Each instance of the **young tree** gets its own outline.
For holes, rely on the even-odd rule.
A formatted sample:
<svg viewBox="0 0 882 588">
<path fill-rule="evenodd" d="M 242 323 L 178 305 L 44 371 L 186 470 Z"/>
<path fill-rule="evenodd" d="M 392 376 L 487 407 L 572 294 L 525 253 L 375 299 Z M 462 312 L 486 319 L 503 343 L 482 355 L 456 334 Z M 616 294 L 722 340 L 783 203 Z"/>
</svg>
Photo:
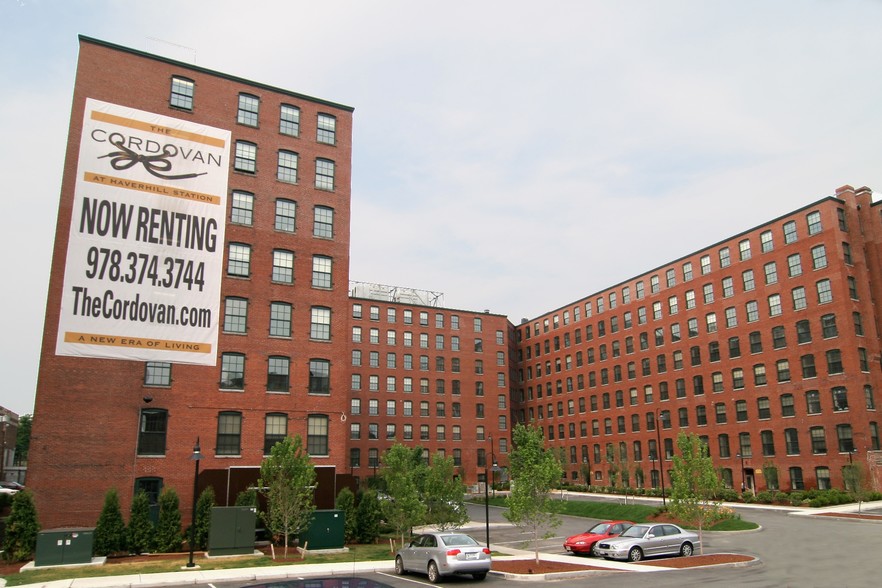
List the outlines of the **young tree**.
<svg viewBox="0 0 882 588">
<path fill-rule="evenodd" d="M 699 552 L 703 554 L 703 529 L 724 516 L 721 503 L 716 499 L 722 484 L 707 447 L 696 434 L 686 434 L 682 432 L 678 435 L 677 442 L 680 455 L 673 455 L 672 486 L 668 508 L 673 515 L 697 526 L 701 547 Z"/>
<path fill-rule="evenodd" d="M 211 524 L 211 510 L 216 504 L 215 492 L 213 486 L 208 486 L 203 490 L 198 499 L 196 507 L 196 520 L 195 541 L 196 547 L 203 550 L 207 548 Z"/>
<path fill-rule="evenodd" d="M 421 499 L 419 482 L 425 479 L 426 468 L 422 460 L 422 447 L 409 448 L 397 443 L 384 453 L 381 474 L 390 499 L 382 502 L 382 510 L 386 521 L 395 529 L 403 544 L 412 527 L 423 523 L 427 507 Z"/>
<path fill-rule="evenodd" d="M 156 528 L 155 547 L 158 552 L 175 552 L 180 551 L 182 542 L 181 525 L 181 515 L 179 505 L 179 497 L 173 488 L 167 487 L 162 490 L 159 499 L 159 521 Z"/>
<path fill-rule="evenodd" d="M 456 475 L 456 469 L 453 458 L 449 456 L 445 456 L 439 452 L 434 455 L 426 476 L 421 493 L 427 508 L 426 521 L 441 531 L 462 527 L 470 519 L 465 505 L 465 485 Z"/>
<path fill-rule="evenodd" d="M 30 491 L 20 491 L 13 497 L 11 510 L 6 522 L 5 540 L 3 544 L 3 557 L 8 561 L 12 562 L 23 561 L 31 558 L 36 546 L 37 535 L 40 529 L 38 521 L 37 514 L 32 495 Z"/>
<path fill-rule="evenodd" d="M 113 488 L 107 491 L 103 508 L 95 528 L 93 546 L 93 554 L 99 556 L 105 556 L 124 551 L 126 542 L 126 530 L 124 521 L 121 513 L 118 492 Z"/>
<path fill-rule="evenodd" d="M 869 491 L 869 480 L 863 463 L 857 462 L 852 462 L 842 468 L 842 473 L 846 491 L 852 494 L 858 503 L 858 513 L 860 513 L 862 508 L 862 502 L 866 500 L 867 495 Z"/>
<path fill-rule="evenodd" d="M 150 516 L 150 503 L 148 495 L 142 489 L 136 493 L 133 499 L 130 511 L 129 523 L 127 529 L 127 544 L 130 553 L 138 554 L 152 551 L 153 547 L 154 529 L 154 525 Z"/>
<path fill-rule="evenodd" d="M 506 500 L 507 511 L 504 516 L 514 524 L 532 536 L 534 544 L 536 562 L 539 563 L 539 540 L 551 537 L 551 531 L 560 525 L 561 521 L 556 511 L 557 503 L 552 500 L 550 494 L 556 483 L 560 480 L 563 470 L 553 451 L 546 448 L 541 428 L 517 424 L 511 434 L 514 448 L 509 457 L 512 480 L 512 487 L 510 495 Z"/>
<path fill-rule="evenodd" d="M 337 495 L 334 507 L 343 512 L 344 520 L 344 541 L 349 542 L 356 540 L 357 536 L 356 504 L 355 495 L 348 487 L 344 487 Z"/>
<path fill-rule="evenodd" d="M 261 464 L 259 486 L 266 497 L 267 510 L 263 517 L 267 530 L 284 539 L 284 553 L 287 557 L 290 536 L 305 531 L 311 521 L 315 510 L 314 497 L 316 474 L 310 457 L 303 447 L 301 437 L 298 435 L 292 438 L 288 437 L 272 446 L 271 453 Z"/>
</svg>

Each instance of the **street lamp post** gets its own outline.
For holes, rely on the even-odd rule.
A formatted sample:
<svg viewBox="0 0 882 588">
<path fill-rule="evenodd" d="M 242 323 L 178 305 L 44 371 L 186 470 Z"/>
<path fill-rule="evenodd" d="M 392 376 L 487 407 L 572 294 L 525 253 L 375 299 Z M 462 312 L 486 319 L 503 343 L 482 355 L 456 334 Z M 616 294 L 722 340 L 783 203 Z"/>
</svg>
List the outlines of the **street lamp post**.
<svg viewBox="0 0 882 588">
<path fill-rule="evenodd" d="M 659 470 L 663 502 L 663 508 L 666 508 L 666 497 L 664 479 L 664 459 L 661 452 L 662 451 L 660 431 L 660 427 L 662 426 L 662 421 L 660 417 L 660 413 L 656 412 L 656 422 L 657 444 L 657 449 L 659 460 Z"/>
<path fill-rule="evenodd" d="M 746 480 L 744 464 L 744 458 L 745 458 L 743 454 L 739 452 L 736 456 L 740 459 L 741 463 L 741 469 L 742 485 L 741 483 L 742 494 L 746 491 Z"/>
<path fill-rule="evenodd" d="M 193 486 L 192 516 L 189 541 L 189 560 L 185 567 L 190 568 L 196 567 L 194 561 L 195 536 L 196 528 L 196 515 L 198 495 L 198 486 L 199 462 L 202 458 L 199 438 L 198 436 L 190 459 L 195 462 L 195 470 Z"/>
<path fill-rule="evenodd" d="M 484 457 L 485 463 L 485 525 L 487 549 L 490 550 L 490 535 L 489 512 L 489 464 L 486 453 Z M 493 442 L 492 435 L 488 436 L 491 449 L 491 456 L 493 453 Z"/>
<path fill-rule="evenodd" d="M 654 452 L 650 452 L 650 458 L 652 463 L 652 467 L 651 482 L 652 488 L 655 488 L 655 480 L 653 475 L 656 471 L 656 453 Z"/>
</svg>

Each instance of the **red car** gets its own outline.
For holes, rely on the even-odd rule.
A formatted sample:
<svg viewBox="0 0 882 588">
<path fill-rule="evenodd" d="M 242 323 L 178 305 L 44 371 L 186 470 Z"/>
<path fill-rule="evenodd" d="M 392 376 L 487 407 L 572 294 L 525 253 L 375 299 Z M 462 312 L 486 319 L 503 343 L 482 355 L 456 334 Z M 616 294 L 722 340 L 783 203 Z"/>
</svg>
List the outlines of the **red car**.
<svg viewBox="0 0 882 588">
<path fill-rule="evenodd" d="M 628 521 L 605 521 L 595 525 L 583 533 L 569 537 L 565 540 L 564 547 L 567 551 L 576 555 L 595 555 L 594 548 L 598 541 L 618 536 L 625 530 L 635 523 Z"/>
</svg>

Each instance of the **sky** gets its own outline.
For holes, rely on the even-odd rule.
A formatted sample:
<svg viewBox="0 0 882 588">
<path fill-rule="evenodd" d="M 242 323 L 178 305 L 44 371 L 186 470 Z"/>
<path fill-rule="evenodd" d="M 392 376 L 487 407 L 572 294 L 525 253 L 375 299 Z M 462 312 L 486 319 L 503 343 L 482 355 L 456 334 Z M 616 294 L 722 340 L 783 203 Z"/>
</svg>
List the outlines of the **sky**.
<svg viewBox="0 0 882 588">
<path fill-rule="evenodd" d="M 80 34 L 136 49 L 193 58 L 199 66 L 354 107 L 350 280 L 444 292 L 443 307 L 504 313 L 515 325 L 830 195 L 845 184 L 882 191 L 882 0 L 746 0 L 498 1 L 332 0 L 228 1 L 0 0 L 0 171 L 7 203 L 0 217 L 0 240 L 8 271 L 0 289 L 5 336 L 0 337 L 0 369 L 9 376 L 0 388 L 0 405 L 23 415 L 33 411 L 51 256 Z"/>
</svg>

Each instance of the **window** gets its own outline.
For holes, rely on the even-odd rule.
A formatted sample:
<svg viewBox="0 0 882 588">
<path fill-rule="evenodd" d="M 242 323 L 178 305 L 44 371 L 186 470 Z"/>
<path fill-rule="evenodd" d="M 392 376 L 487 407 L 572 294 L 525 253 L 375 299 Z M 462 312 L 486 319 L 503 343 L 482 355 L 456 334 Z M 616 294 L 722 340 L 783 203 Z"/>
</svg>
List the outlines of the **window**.
<svg viewBox="0 0 882 588">
<path fill-rule="evenodd" d="M 315 180 L 315 186 L 317 189 L 328 190 L 334 190 L 335 172 L 335 162 L 327 159 L 317 159 L 315 171 L 316 175 Z"/>
<path fill-rule="evenodd" d="M 258 97 L 246 94 L 239 94 L 238 102 L 237 123 L 254 127 L 258 127 L 259 111 L 260 102 Z"/>
<path fill-rule="evenodd" d="M 728 339 L 729 358 L 735 358 L 740 357 L 741 353 L 740 348 L 740 341 L 738 337 L 732 337 Z"/>
<path fill-rule="evenodd" d="M 828 314 L 821 317 L 822 335 L 825 338 L 830 338 L 838 336 L 838 330 L 836 324 L 836 319 L 834 314 Z"/>
<path fill-rule="evenodd" d="M 751 258 L 751 248 L 749 240 L 746 239 L 739 242 L 739 260 L 744 261 Z"/>
<path fill-rule="evenodd" d="M 833 405 L 833 409 L 835 412 L 848 411 L 848 404 L 847 391 L 845 387 L 834 387 L 831 391 Z"/>
<path fill-rule="evenodd" d="M 151 386 L 166 387 L 171 385 L 171 378 L 172 364 L 165 362 L 157 362 L 149 361 L 145 363 L 144 386 Z"/>
<path fill-rule="evenodd" d="M 289 151 L 281 150 L 278 153 L 277 180 L 288 183 L 297 183 L 298 154 Z"/>
<path fill-rule="evenodd" d="M 719 250 L 719 255 L 720 267 L 724 268 L 729 266 L 731 262 L 730 252 L 728 247 L 724 247 Z"/>
<path fill-rule="evenodd" d="M 280 108 L 280 133 L 292 136 L 299 136 L 300 113 L 300 109 L 290 105 L 282 104 Z"/>
<path fill-rule="evenodd" d="M 715 406 L 715 422 L 718 424 L 723 424 L 727 423 L 727 418 L 726 405 L 723 403 L 717 403 Z"/>
<path fill-rule="evenodd" d="M 774 443 L 774 439 L 772 431 L 768 430 L 762 430 L 761 433 L 761 440 L 762 452 L 763 456 L 767 457 L 771 457 L 775 455 Z M 767 484 L 769 483 L 767 479 Z"/>
<path fill-rule="evenodd" d="M 334 209 L 322 206 L 316 206 L 314 210 L 314 222 L 313 235 L 317 237 L 326 238 L 333 238 Z"/>
<path fill-rule="evenodd" d="M 186 110 L 193 110 L 194 86 L 194 82 L 188 79 L 174 76 L 171 83 L 170 105 L 174 107 Z"/>
<path fill-rule="evenodd" d="M 781 298 L 779 294 L 773 294 L 768 297 L 769 315 L 772 316 L 778 316 L 782 314 L 782 307 Z"/>
<path fill-rule="evenodd" d="M 757 399 L 758 417 L 760 419 L 770 419 L 771 417 L 770 400 L 766 397 L 761 397 Z"/>
<path fill-rule="evenodd" d="M 166 439 L 168 415 L 167 411 L 162 409 L 141 409 L 137 453 L 137 455 L 165 455 L 166 449 Z"/>
<path fill-rule="evenodd" d="M 810 354 L 806 354 L 800 358 L 802 373 L 802 377 L 805 379 L 813 378 L 817 376 L 814 355 Z"/>
<path fill-rule="evenodd" d="M 852 254 L 850 244 L 847 242 L 842 242 L 843 258 L 844 262 L 848 265 L 853 265 Z"/>
<path fill-rule="evenodd" d="M 797 287 L 792 290 L 793 310 L 800 310 L 805 309 L 807 305 L 806 298 L 805 289 L 802 287 Z"/>
<path fill-rule="evenodd" d="M 290 200 L 278 199 L 275 204 L 275 230 L 292 233 L 295 231 L 296 209 L 296 203 Z"/>
<path fill-rule="evenodd" d="M 729 307 L 725 309 L 725 322 L 727 328 L 732 328 L 737 326 L 737 312 L 735 307 Z"/>
<path fill-rule="evenodd" d="M 230 243 L 229 248 L 229 254 L 227 270 L 228 275 L 240 277 L 249 277 L 250 273 L 250 258 L 251 248 L 249 245 L 238 243 Z"/>
<path fill-rule="evenodd" d="M 240 225 L 251 226 L 253 222 L 253 205 L 254 197 L 251 193 L 239 191 L 233 191 L 231 202 L 231 223 Z"/>
<path fill-rule="evenodd" d="M 244 141 L 236 141 L 234 165 L 234 170 L 253 174 L 256 172 L 257 144 Z"/>
<path fill-rule="evenodd" d="M 713 284 L 708 283 L 703 286 L 703 300 L 705 304 L 711 304 L 714 300 Z"/>
<path fill-rule="evenodd" d="M 735 404 L 736 412 L 736 422 L 744 422 L 748 420 L 747 405 L 747 401 L 743 400 L 737 400 Z"/>
<path fill-rule="evenodd" d="M 826 454 L 827 450 L 825 432 L 823 427 L 818 426 L 809 428 L 813 454 Z"/>
<path fill-rule="evenodd" d="M 814 270 L 825 268 L 827 264 L 826 250 L 824 245 L 819 245 L 811 249 L 812 261 L 813 268 Z"/>
<path fill-rule="evenodd" d="M 798 276 L 802 274 L 801 259 L 801 255 L 797 253 L 791 255 L 787 257 L 788 267 L 788 273 L 789 277 L 794 277 Z"/>
<path fill-rule="evenodd" d="M 307 452 L 311 455 L 328 455 L 329 451 L 328 438 L 328 424 L 329 420 L 327 415 L 309 415 L 307 422 Z"/>
<path fill-rule="evenodd" d="M 312 281 L 312 286 L 316 288 L 323 288 L 330 289 L 332 286 L 332 258 L 320 255 L 313 256 Z"/>
<path fill-rule="evenodd" d="M 754 322 L 759 320 L 758 305 L 756 301 L 750 301 L 746 303 L 745 309 L 746 307 L 747 322 Z"/>
<path fill-rule="evenodd" d="M 240 455 L 241 429 L 242 415 L 238 412 L 220 412 L 218 418 L 218 423 L 216 445 L 216 455 Z"/>
<path fill-rule="evenodd" d="M 731 455 L 730 450 L 729 436 L 726 434 L 721 434 L 718 436 L 718 440 L 719 456 L 722 458 L 727 458 Z"/>
<path fill-rule="evenodd" d="M 733 368 L 732 371 L 732 375 L 733 389 L 744 389 L 744 376 L 742 368 Z"/>
<path fill-rule="evenodd" d="M 287 415 L 283 413 L 271 413 L 266 415 L 265 420 L 264 446 L 263 455 L 269 455 L 274 445 L 279 442 L 284 440 L 287 435 Z"/>
<path fill-rule="evenodd" d="M 705 255 L 700 258 L 700 270 L 702 275 L 705 275 L 711 272 L 711 260 L 709 255 Z"/>
<path fill-rule="evenodd" d="M 821 304 L 832 302 L 833 298 L 832 296 L 831 283 L 829 279 L 825 279 L 817 282 L 816 284 L 818 303 Z"/>
<path fill-rule="evenodd" d="M 309 363 L 309 394 L 321 394 L 325 395 L 330 394 L 330 361 L 325 359 L 311 359 Z"/>
<path fill-rule="evenodd" d="M 811 330 L 810 324 L 808 320 L 801 320 L 796 323 L 797 338 L 797 342 L 801 344 L 803 343 L 807 343 L 812 341 Z"/>
<path fill-rule="evenodd" d="M 277 392 L 287 392 L 290 388 L 290 359 L 286 357 L 276 356 L 271 356 L 268 358 L 267 381 L 267 390 Z"/>
<path fill-rule="evenodd" d="M 821 219 L 820 212 L 816 211 L 813 211 L 806 216 L 806 220 L 808 229 L 808 235 L 814 235 L 820 233 L 822 229 Z"/>
<path fill-rule="evenodd" d="M 336 142 L 336 117 L 326 114 L 319 114 L 317 120 L 317 133 L 316 140 L 321 143 L 334 145 Z"/>
<path fill-rule="evenodd" d="M 754 274 L 753 270 L 745 270 L 742 274 L 743 287 L 744 291 L 750 291 L 754 290 L 755 286 L 755 281 Z"/>
<path fill-rule="evenodd" d="M 281 302 L 272 302 L 271 307 L 269 332 L 270 336 L 281 337 L 291 337 L 291 316 L 292 308 L 290 304 Z"/>
<path fill-rule="evenodd" d="M 765 284 L 768 285 L 772 284 L 777 283 L 778 279 L 777 270 L 777 266 L 775 262 L 770 262 L 764 265 Z"/>
<path fill-rule="evenodd" d="M 806 403 L 806 410 L 807 414 L 818 414 L 821 412 L 820 397 L 819 391 L 815 390 L 810 390 L 805 393 Z"/>
<path fill-rule="evenodd" d="M 732 277 L 726 277 L 722 279 L 723 298 L 727 298 L 734 295 L 734 283 Z"/>
<path fill-rule="evenodd" d="M 311 307 L 311 321 L 310 338 L 320 340 L 330 340 L 331 309 L 323 307 Z"/>
<path fill-rule="evenodd" d="M 780 396 L 781 412 L 783 417 L 791 417 L 795 416 L 795 409 L 794 398 L 792 394 L 787 393 Z"/>
<path fill-rule="evenodd" d="M 783 326 L 776 326 L 772 328 L 772 332 L 773 348 L 777 349 L 786 348 L 786 341 L 785 330 Z"/>
<path fill-rule="evenodd" d="M 244 389 L 244 367 L 245 355 L 238 353 L 223 353 L 221 360 L 221 368 L 220 389 Z"/>
<path fill-rule="evenodd" d="M 857 283 L 855 278 L 851 276 L 847 276 L 847 281 L 849 293 L 849 297 L 853 300 L 859 300 L 857 289 Z"/>
<path fill-rule="evenodd" d="M 767 384 L 767 379 L 765 366 L 762 364 L 757 364 L 753 366 L 754 378 L 754 382 L 756 386 L 761 386 Z"/>
<path fill-rule="evenodd" d="M 294 253 L 289 251 L 279 250 L 273 250 L 273 257 L 272 281 L 279 283 L 289 284 L 293 283 L 293 275 Z"/>
<path fill-rule="evenodd" d="M 797 232 L 797 226 L 795 221 L 787 221 L 783 226 L 784 240 L 785 244 L 790 244 L 796 242 L 798 237 Z"/>
<path fill-rule="evenodd" d="M 764 253 L 772 251 L 774 248 L 773 240 L 773 236 L 771 231 L 765 231 L 760 234 L 761 247 L 761 251 Z"/>
</svg>

